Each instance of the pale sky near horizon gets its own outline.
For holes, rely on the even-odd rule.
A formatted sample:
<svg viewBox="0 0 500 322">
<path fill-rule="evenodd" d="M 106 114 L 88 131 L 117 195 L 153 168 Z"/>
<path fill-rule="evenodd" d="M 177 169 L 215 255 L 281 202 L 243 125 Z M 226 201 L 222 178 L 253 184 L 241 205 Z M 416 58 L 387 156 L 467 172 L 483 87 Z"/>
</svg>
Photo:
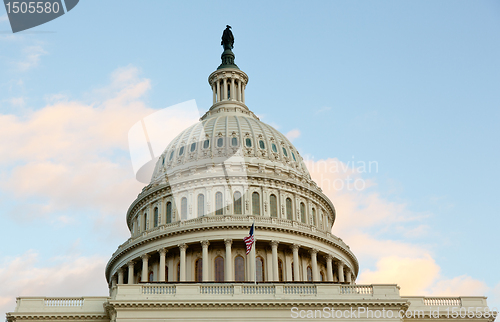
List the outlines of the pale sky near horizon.
<svg viewBox="0 0 500 322">
<path fill-rule="evenodd" d="M 202 113 L 211 106 L 212 95 L 206 77 L 220 65 L 220 37 L 227 23 L 234 29 L 236 64 L 249 75 L 245 103 L 263 120 L 287 135 L 312 167 L 321 159 L 347 166 L 377 163 L 370 171 L 311 171 L 319 185 L 350 176 L 364 180 L 368 186 L 362 192 L 322 187 L 337 208 L 337 222 L 332 231 L 347 242 L 360 261 L 360 283 L 399 282 L 405 295 L 487 295 L 489 304 L 500 308 L 499 166 L 500 154 L 500 3 L 496 1 L 258 1 L 246 2 L 86 0 L 58 19 L 19 34 L 12 34 L 3 6 L 0 12 L 0 217 L 2 229 L 0 255 L 0 312 L 13 310 L 16 295 L 107 295 L 103 268 L 113 251 L 129 237 L 125 223 L 125 212 L 144 185 L 134 180 L 127 145 L 127 130 L 141 118 L 166 107 L 193 99 Z"/>
</svg>

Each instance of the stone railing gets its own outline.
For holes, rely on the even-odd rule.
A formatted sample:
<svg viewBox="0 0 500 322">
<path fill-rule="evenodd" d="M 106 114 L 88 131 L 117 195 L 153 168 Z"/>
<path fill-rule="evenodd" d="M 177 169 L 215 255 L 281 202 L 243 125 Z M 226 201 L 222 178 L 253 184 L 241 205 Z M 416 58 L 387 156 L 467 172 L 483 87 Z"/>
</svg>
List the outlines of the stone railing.
<svg viewBox="0 0 500 322">
<path fill-rule="evenodd" d="M 44 304 L 45 306 L 56 307 L 79 307 L 83 306 L 84 302 L 84 298 L 45 298 L 44 300 Z"/>
<path fill-rule="evenodd" d="M 273 285 L 243 285 L 242 288 L 242 293 L 245 294 L 275 294 L 275 286 Z"/>
<path fill-rule="evenodd" d="M 373 286 L 369 285 L 342 285 L 340 291 L 341 294 L 373 294 Z"/>
<path fill-rule="evenodd" d="M 461 306 L 461 298 L 455 297 L 457 298 L 451 297 L 424 297 L 423 300 L 424 305 L 429 306 Z"/>
<path fill-rule="evenodd" d="M 234 292 L 234 286 L 232 285 L 204 285 L 200 286 L 200 293 L 203 294 L 233 294 Z"/>
<path fill-rule="evenodd" d="M 175 285 L 146 285 L 142 286 L 142 294 L 175 294 L 176 290 Z"/>
<path fill-rule="evenodd" d="M 315 285 L 285 285 L 283 288 L 283 293 L 286 294 L 315 294 L 317 293 L 317 289 Z"/>
</svg>

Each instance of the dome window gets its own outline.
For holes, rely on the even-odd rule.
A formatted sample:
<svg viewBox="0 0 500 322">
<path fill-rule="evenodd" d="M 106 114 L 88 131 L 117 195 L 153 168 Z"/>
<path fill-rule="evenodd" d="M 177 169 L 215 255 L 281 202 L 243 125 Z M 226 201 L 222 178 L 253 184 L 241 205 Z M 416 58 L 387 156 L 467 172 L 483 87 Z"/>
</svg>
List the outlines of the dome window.
<svg viewBox="0 0 500 322">
<path fill-rule="evenodd" d="M 205 149 L 209 148 L 210 144 L 210 140 L 208 139 L 206 139 L 203 144 L 203 148 Z"/>
<path fill-rule="evenodd" d="M 273 142 L 272 145 L 272 151 L 275 153 L 277 153 L 277 148 L 275 144 Z"/>
<path fill-rule="evenodd" d="M 217 141 L 217 147 L 219 147 L 219 148 L 223 146 L 224 141 L 223 138 L 218 138 Z"/>
<path fill-rule="evenodd" d="M 170 155 L 169 160 L 170 162 L 172 160 L 174 155 L 174 151 L 172 151 Z"/>
<path fill-rule="evenodd" d="M 216 210 L 215 214 L 218 215 L 223 215 L 223 196 L 221 192 L 217 192 L 215 196 L 216 202 Z"/>
<path fill-rule="evenodd" d="M 259 142 L 259 146 L 261 149 L 265 149 L 265 144 L 263 140 L 260 140 Z"/>
<path fill-rule="evenodd" d="M 187 220 L 187 198 L 185 197 L 184 196 L 181 200 L 181 220 Z"/>
<path fill-rule="evenodd" d="M 247 147 L 251 148 L 252 146 L 252 140 L 250 138 L 246 138 L 245 143 Z"/>
<path fill-rule="evenodd" d="M 241 193 L 238 191 L 237 190 L 234 194 L 233 210 L 235 215 L 241 215 L 242 213 L 242 201 L 241 197 L 242 197 Z"/>
<path fill-rule="evenodd" d="M 166 164 L 165 163 L 165 157 L 163 157 L 162 160 L 162 165 Z"/>
<path fill-rule="evenodd" d="M 232 146 L 238 146 L 238 139 L 235 137 L 233 137 L 231 141 Z"/>
<path fill-rule="evenodd" d="M 282 148 L 284 156 L 287 157 L 288 157 L 287 151 L 284 147 Z"/>
<path fill-rule="evenodd" d="M 179 152 L 179 156 L 182 156 L 184 152 L 184 146 L 180 148 Z"/>
<path fill-rule="evenodd" d="M 193 152 L 195 151 L 196 147 L 196 143 L 192 143 L 191 146 L 190 151 Z"/>
<path fill-rule="evenodd" d="M 292 151 L 292 156 L 294 161 L 296 161 L 296 158 L 294 153 Z"/>
</svg>

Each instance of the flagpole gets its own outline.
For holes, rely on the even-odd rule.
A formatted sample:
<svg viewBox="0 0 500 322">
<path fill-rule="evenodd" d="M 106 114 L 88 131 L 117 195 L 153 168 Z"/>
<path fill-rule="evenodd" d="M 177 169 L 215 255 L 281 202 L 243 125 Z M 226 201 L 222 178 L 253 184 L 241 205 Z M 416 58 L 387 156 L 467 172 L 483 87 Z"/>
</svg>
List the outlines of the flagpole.
<svg viewBox="0 0 500 322">
<path fill-rule="evenodd" d="M 256 256 L 253 258 L 254 264 L 253 262 L 253 267 L 255 267 L 254 272 L 254 282 L 255 286 L 257 282 L 256 263 Z M 254 249 L 254 254 L 256 255 L 256 247 L 255 228 L 255 218 L 253 218 L 253 222 L 254 232 L 253 231 L 254 237 L 254 241 L 253 245 Z"/>
</svg>

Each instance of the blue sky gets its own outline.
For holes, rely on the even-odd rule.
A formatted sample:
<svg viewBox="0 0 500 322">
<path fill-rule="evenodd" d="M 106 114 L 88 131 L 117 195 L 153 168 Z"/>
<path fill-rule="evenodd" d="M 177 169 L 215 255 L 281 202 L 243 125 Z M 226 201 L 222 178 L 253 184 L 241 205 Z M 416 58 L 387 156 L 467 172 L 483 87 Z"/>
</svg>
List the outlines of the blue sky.
<svg viewBox="0 0 500 322">
<path fill-rule="evenodd" d="M 488 295 L 492 305 L 500 306 L 499 249 L 499 199 L 500 75 L 500 3 L 493 1 L 260 1 L 243 2 L 239 1 L 81 1 L 72 11 L 51 22 L 17 34 L 11 33 L 4 9 L 0 9 L 0 215 L 3 225 L 0 254 L 0 307 L 12 311 L 15 295 L 105 295 L 104 264 L 112 253 L 127 237 L 124 213 L 143 185 L 134 181 L 126 144 L 128 128 L 142 117 L 160 109 L 195 98 L 201 111 L 209 109 L 212 97 L 207 77 L 220 64 L 220 37 L 226 24 L 234 27 L 236 64 L 250 76 L 245 102 L 261 119 L 290 135 L 301 154 L 315 161 L 330 159 L 345 163 L 377 161 L 378 171 L 354 174 L 370 184 L 364 191 L 327 191 L 337 208 L 339 220 L 333 232 L 351 244 L 360 261 L 362 282 L 382 282 L 393 273 L 391 266 L 403 271 L 407 264 L 420 269 L 414 273 L 430 276 L 420 287 L 410 284 L 411 274 L 394 276 L 404 289 L 430 295 Z M 53 283 L 33 282 L 57 275 Z M 79 275 L 81 283 L 66 280 Z M 394 251 L 392 256 L 376 247 Z"/>
</svg>

